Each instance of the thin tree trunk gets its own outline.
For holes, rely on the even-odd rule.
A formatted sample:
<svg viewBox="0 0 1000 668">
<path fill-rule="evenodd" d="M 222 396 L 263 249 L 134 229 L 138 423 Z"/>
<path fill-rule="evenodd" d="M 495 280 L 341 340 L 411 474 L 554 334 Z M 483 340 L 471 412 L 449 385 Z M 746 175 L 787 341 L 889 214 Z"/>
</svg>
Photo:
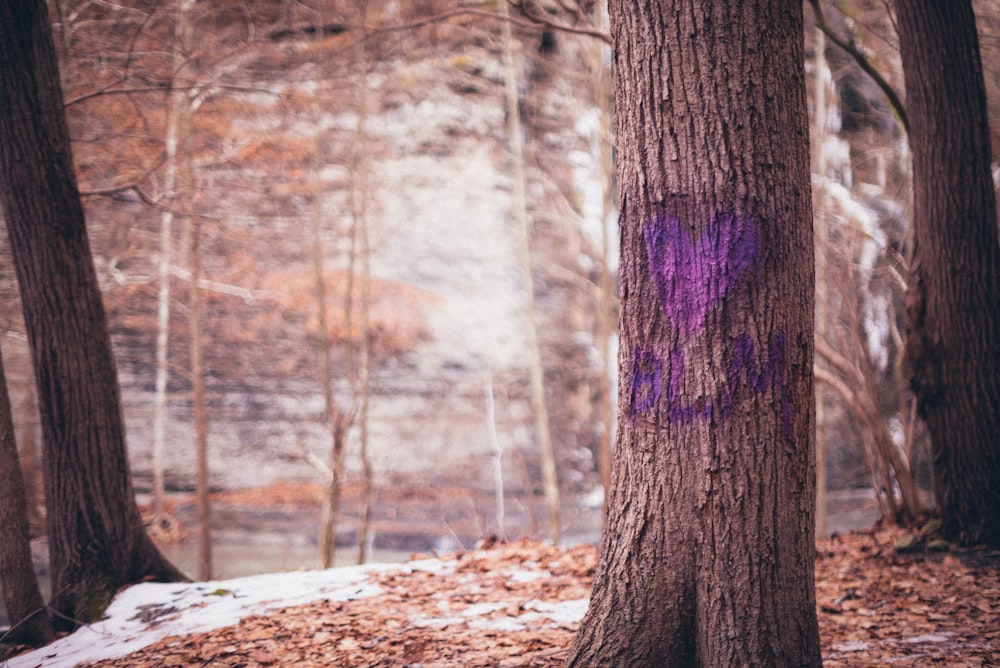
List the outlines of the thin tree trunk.
<svg viewBox="0 0 1000 668">
<path fill-rule="evenodd" d="M 321 127 L 323 107 L 317 102 L 314 109 L 316 120 L 316 134 L 314 138 L 313 169 L 312 247 L 319 326 L 320 364 L 320 379 L 324 400 L 324 417 L 330 436 L 328 476 L 321 511 L 318 545 L 320 565 L 325 569 L 335 565 L 337 526 L 340 512 L 346 439 L 351 420 L 341 409 L 334 394 L 332 355 L 333 342 L 330 335 L 330 317 L 323 237 L 323 203 L 324 189 L 321 173 L 325 160 Z M 350 339 L 352 324 L 350 319 L 351 297 L 353 287 L 353 268 L 348 272 L 345 327 Z M 322 42 L 323 9 L 317 13 L 316 41 Z M 354 241 L 352 236 L 351 251 L 353 255 Z"/>
<path fill-rule="evenodd" d="M 359 511 L 360 517 L 358 533 L 358 564 L 366 563 L 371 519 L 371 509 L 374 486 L 374 472 L 369 452 L 369 415 L 371 356 L 369 330 L 371 271 L 371 252 L 368 207 L 370 195 L 370 164 L 367 158 L 369 147 L 367 128 L 369 112 L 369 88 L 368 71 L 370 64 L 367 47 L 367 34 L 362 32 L 359 59 L 360 77 L 357 125 L 355 129 L 354 152 L 351 171 L 352 177 L 351 206 L 353 225 L 359 235 L 361 264 L 360 331 L 357 346 L 357 375 L 353 380 L 357 420 L 359 428 L 359 453 L 362 469 L 362 488 Z M 368 5 L 366 1 L 361 3 L 360 25 L 366 25 Z"/>
<path fill-rule="evenodd" d="M 612 180 L 614 170 L 610 129 L 613 119 L 610 101 L 613 91 L 610 68 L 605 66 L 605 52 L 609 46 L 598 40 L 594 40 L 597 63 L 596 92 L 601 123 L 598 154 L 602 173 L 601 184 L 601 240 L 598 284 L 599 292 L 599 302 L 596 327 L 596 343 L 601 359 L 599 389 L 599 414 L 602 426 L 598 458 L 598 468 L 605 497 L 604 505 L 605 510 L 610 491 L 611 471 L 611 455 L 614 426 L 614 408 L 611 375 L 614 369 L 612 355 L 612 336 L 616 329 L 614 280 L 610 268 L 612 248 L 611 239 L 612 230 L 611 213 L 614 209 Z M 595 13 L 598 26 L 603 22 L 606 11 L 606 1 L 596 2 Z"/>
<path fill-rule="evenodd" d="M 362 487 L 359 512 L 360 516 L 358 535 L 359 545 L 358 564 L 366 563 L 371 521 L 371 511 L 374 489 L 374 471 L 369 451 L 369 408 L 371 383 L 370 378 L 371 358 L 369 331 L 370 279 L 370 250 L 367 217 L 363 215 L 361 221 L 362 284 L 361 313 L 357 387 L 358 397 L 357 419 L 359 427 L 359 454 L 362 470 Z"/>
<path fill-rule="evenodd" d="M 492 370 L 488 375 L 485 387 L 485 397 L 487 429 L 493 453 L 494 491 L 497 538 L 502 542 L 506 542 L 505 523 L 505 501 L 503 467 L 503 449 L 497 434 L 494 396 L 493 375 Z"/>
<path fill-rule="evenodd" d="M 320 362 L 320 379 L 324 402 L 324 417 L 330 436 L 329 477 L 321 511 L 318 547 L 321 567 L 327 568 L 333 565 L 335 557 L 336 527 L 341 484 L 344 434 L 344 419 L 336 403 L 333 393 L 332 363 L 331 354 L 332 343 L 329 330 L 329 317 L 322 219 L 322 185 L 320 173 L 322 162 L 322 139 L 318 126 L 314 149 L 313 213 L 312 217 L 314 274 L 318 314 Z"/>
<path fill-rule="evenodd" d="M 203 302 L 201 249 L 202 227 L 201 219 L 195 214 L 193 201 L 196 197 L 195 180 L 192 152 L 192 116 L 203 100 L 193 96 L 190 91 L 183 91 L 184 99 L 178 101 L 175 153 L 174 159 L 175 165 L 176 190 L 172 206 L 185 223 L 184 231 L 189 277 L 189 316 L 191 395 L 194 426 L 196 507 L 198 547 L 198 578 L 204 582 L 212 578 L 212 543 L 210 481 L 208 453 L 208 422 L 204 360 Z M 181 0 L 175 37 L 175 48 L 180 48 L 182 60 L 190 40 L 190 12 L 194 0 Z"/>
<path fill-rule="evenodd" d="M 192 401 L 195 432 L 197 521 L 198 525 L 198 578 L 204 582 L 212 578 L 211 511 L 208 453 L 208 421 L 206 401 L 202 319 L 201 258 L 200 249 L 201 225 L 192 217 L 188 218 L 188 263 L 191 276 L 189 313 L 190 323 L 190 350 Z"/>
<path fill-rule="evenodd" d="M 161 212 L 160 231 L 160 254 L 158 266 L 158 276 L 155 399 L 152 452 L 154 519 L 157 524 L 163 521 L 165 488 L 163 455 L 164 455 L 168 397 L 167 388 L 169 375 L 168 360 L 169 355 L 170 291 L 172 255 L 172 226 L 175 207 L 179 201 L 176 193 L 178 144 L 186 141 L 179 136 L 182 128 L 189 127 L 185 117 L 191 112 L 187 93 L 180 84 L 179 72 L 187 64 L 186 55 L 190 39 L 189 12 L 195 0 L 180 0 L 175 23 L 173 51 L 172 84 L 165 143 L 164 192 L 167 203 Z"/>
<path fill-rule="evenodd" d="M 538 333 L 538 316 L 535 304 L 533 271 L 531 253 L 530 230 L 528 221 L 526 195 L 526 179 L 523 152 L 523 143 L 515 62 L 513 49 L 514 45 L 507 4 L 503 2 L 499 4 L 502 17 L 507 125 L 513 167 L 514 193 L 513 209 L 520 236 L 520 261 L 526 294 L 527 327 L 530 358 L 530 394 L 535 423 L 535 433 L 540 457 L 543 487 L 548 513 L 550 541 L 558 543 L 561 531 L 559 488 L 545 392 L 544 369 Z"/>
<path fill-rule="evenodd" d="M 33 566 L 30 544 L 26 490 L 20 467 L 11 407 L 2 359 L 0 355 L 0 537 L 0 578 L 4 602 L 11 628 L 4 639 L 9 642 L 40 646 L 53 639 L 53 628 L 42 598 Z"/>
<path fill-rule="evenodd" d="M 336 544 L 337 522 L 339 516 L 343 483 L 343 473 L 346 433 L 348 421 L 344 415 L 338 412 L 332 418 L 330 426 L 331 435 L 330 476 L 321 512 L 320 524 L 321 528 L 319 544 L 321 564 L 323 568 L 329 568 L 335 564 L 336 552 Z"/>
<path fill-rule="evenodd" d="M 20 439 L 21 467 L 25 488 L 25 495 L 28 508 L 28 516 L 29 524 L 42 521 L 41 507 L 43 502 L 41 491 L 39 487 L 39 474 L 38 447 L 36 434 L 38 411 L 35 388 L 30 386 L 25 388 L 26 399 L 22 407 L 23 415 L 21 435 Z"/>
<path fill-rule="evenodd" d="M 911 368 L 911 384 L 930 434 L 936 491 L 943 522 L 943 535 L 964 544 L 1000 546 L 1000 351 L 1000 255 L 995 194 L 991 177 L 990 140 L 983 73 L 973 8 L 970 0 L 895 0 L 906 91 L 913 167 L 914 215 L 914 248 L 907 296 L 908 334 L 905 352 Z"/>
</svg>

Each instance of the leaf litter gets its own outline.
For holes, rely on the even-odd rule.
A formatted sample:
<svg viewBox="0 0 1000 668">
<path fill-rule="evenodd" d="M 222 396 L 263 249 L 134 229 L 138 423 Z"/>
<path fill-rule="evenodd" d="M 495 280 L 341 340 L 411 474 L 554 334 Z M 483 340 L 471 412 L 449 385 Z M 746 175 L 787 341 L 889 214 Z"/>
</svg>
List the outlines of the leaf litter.
<svg viewBox="0 0 1000 668">
<path fill-rule="evenodd" d="M 243 607 L 245 617 L 209 628 L 146 639 L 145 646 L 86 664 L 95 667 L 121 666 L 168 668 L 186 666 L 408 666 L 412 668 L 464 667 L 561 667 L 587 603 L 598 554 L 594 546 L 562 548 L 525 540 L 401 564 L 328 570 L 349 572 L 334 585 L 315 587 L 314 599 L 305 603 L 289 584 L 286 598 L 274 590 Z M 816 591 L 824 665 L 833 668 L 870 665 L 971 667 L 1000 665 L 1000 551 L 899 552 L 894 546 L 904 532 L 894 529 L 851 534 L 817 542 Z M 135 625 L 126 639 L 135 643 L 171 618 L 193 616 L 220 599 L 253 599 L 251 577 L 219 583 L 201 583 L 202 601 L 146 601 L 136 598 L 130 609 Z M 54 645 L 11 660 L 10 666 L 68 666 Z"/>
</svg>

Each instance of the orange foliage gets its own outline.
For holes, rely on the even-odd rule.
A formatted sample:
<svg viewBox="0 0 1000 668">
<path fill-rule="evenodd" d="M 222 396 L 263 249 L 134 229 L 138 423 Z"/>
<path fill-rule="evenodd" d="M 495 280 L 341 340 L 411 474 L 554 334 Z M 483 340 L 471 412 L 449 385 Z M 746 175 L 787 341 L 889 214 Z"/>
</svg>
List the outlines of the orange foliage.
<svg viewBox="0 0 1000 668">
<path fill-rule="evenodd" d="M 429 334 L 423 313 L 426 308 L 437 303 L 440 298 L 434 294 L 397 281 L 372 278 L 369 290 L 368 335 L 375 350 L 388 354 L 409 351 Z M 319 324 L 315 276 L 310 272 L 283 272 L 262 275 L 259 287 L 277 303 L 272 317 L 279 317 L 288 322 L 296 322 L 311 336 L 319 336 Z M 354 279 L 352 294 L 352 312 L 349 331 L 345 307 L 348 276 L 345 271 L 327 270 L 325 278 L 328 303 L 328 337 L 333 341 L 360 341 L 362 289 L 360 280 Z"/>
</svg>

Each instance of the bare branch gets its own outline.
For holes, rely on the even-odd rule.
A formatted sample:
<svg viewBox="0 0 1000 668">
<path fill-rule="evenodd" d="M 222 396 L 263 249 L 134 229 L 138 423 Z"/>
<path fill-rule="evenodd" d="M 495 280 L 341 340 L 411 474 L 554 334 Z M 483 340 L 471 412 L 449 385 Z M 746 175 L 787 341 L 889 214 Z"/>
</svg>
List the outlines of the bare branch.
<svg viewBox="0 0 1000 668">
<path fill-rule="evenodd" d="M 885 95 L 890 105 L 897 115 L 901 124 L 906 132 L 909 133 L 909 122 L 902 102 L 893 88 L 871 63 L 855 44 L 853 39 L 847 40 L 834 33 L 826 22 L 819 0 L 807 0 L 813 9 L 816 19 L 817 25 L 827 38 L 852 57 L 865 73 L 872 79 Z"/>
<path fill-rule="evenodd" d="M 856 387 L 859 385 L 864 386 L 864 378 L 862 373 L 855 364 L 841 354 L 820 337 L 817 337 L 815 341 L 815 348 L 816 354 L 828 364 L 839 371 L 848 380 L 853 381 L 852 385 Z"/>
<path fill-rule="evenodd" d="M 425 26 L 459 16 L 476 16 L 499 21 L 505 21 L 521 27 L 538 30 L 547 28 L 563 32 L 588 36 L 596 38 L 610 44 L 611 40 L 610 34 L 595 28 L 577 27 L 529 14 L 529 19 L 524 19 L 512 16 L 505 17 L 499 13 L 471 7 L 459 7 L 406 23 L 380 26 L 365 27 L 366 32 L 375 33 L 408 30 Z"/>
<path fill-rule="evenodd" d="M 818 365 L 814 365 L 814 378 L 818 382 L 826 385 L 835 391 L 843 399 L 845 403 L 854 408 L 855 414 L 864 415 L 865 411 L 861 409 L 856 395 L 853 390 L 836 375 Z"/>
</svg>

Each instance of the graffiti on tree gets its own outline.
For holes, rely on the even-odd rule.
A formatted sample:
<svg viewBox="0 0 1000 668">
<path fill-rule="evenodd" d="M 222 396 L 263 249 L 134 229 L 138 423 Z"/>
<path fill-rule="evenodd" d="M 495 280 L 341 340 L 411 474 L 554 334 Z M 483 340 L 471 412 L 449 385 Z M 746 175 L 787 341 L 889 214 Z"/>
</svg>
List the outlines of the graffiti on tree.
<svg viewBox="0 0 1000 668">
<path fill-rule="evenodd" d="M 664 313 L 682 335 L 696 334 L 703 328 L 710 313 L 724 301 L 729 293 L 749 281 L 760 251 L 756 219 L 721 212 L 713 217 L 700 237 L 694 240 L 676 216 L 657 215 L 644 226 L 643 233 L 652 275 Z M 768 348 L 759 355 L 753 338 L 746 332 L 739 333 L 727 349 L 728 361 L 725 383 L 714 397 L 698 397 L 693 402 L 684 398 L 685 350 L 681 345 L 663 353 L 647 348 L 636 348 L 632 362 L 629 414 L 634 417 L 653 413 L 673 424 L 700 419 L 712 421 L 729 417 L 739 401 L 750 393 L 772 392 L 779 403 L 781 426 L 784 437 L 792 438 L 793 420 L 787 377 L 787 337 L 782 331 L 775 334 Z"/>
<path fill-rule="evenodd" d="M 752 217 L 739 217 L 729 214 L 718 214 L 712 218 L 703 234 L 695 241 L 675 216 L 657 216 L 644 227 L 644 237 L 652 275 L 658 291 L 662 308 L 670 321 L 686 334 L 700 330 L 710 312 L 722 302 L 729 291 L 741 283 L 744 276 L 754 265 L 759 251 L 759 243 L 756 223 Z"/>
</svg>

